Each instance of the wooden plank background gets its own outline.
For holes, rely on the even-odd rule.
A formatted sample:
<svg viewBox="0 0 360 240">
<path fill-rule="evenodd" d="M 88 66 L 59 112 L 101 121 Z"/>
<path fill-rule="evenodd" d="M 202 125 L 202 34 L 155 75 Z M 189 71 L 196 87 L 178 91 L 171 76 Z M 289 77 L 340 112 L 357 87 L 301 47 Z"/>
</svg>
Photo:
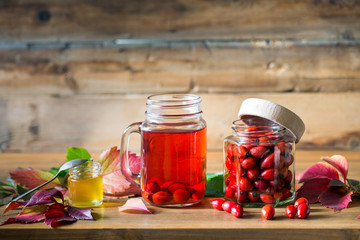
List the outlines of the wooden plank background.
<svg viewBox="0 0 360 240">
<path fill-rule="evenodd" d="M 93 151 L 100 151 L 113 145 L 119 145 L 121 133 L 132 122 L 144 120 L 146 96 L 156 93 L 174 92 L 199 94 L 203 100 L 204 117 L 208 124 L 208 150 L 219 151 L 222 147 L 222 139 L 231 133 L 231 122 L 235 119 L 241 102 L 248 97 L 258 97 L 277 102 L 293 110 L 302 117 L 306 125 L 306 132 L 297 147 L 301 149 L 360 150 L 360 2 L 347 0 L 267 1 L 263 0 L 215 1 L 190 0 L 186 1 L 136 1 L 34 0 L 0 1 L 0 151 L 12 152 L 47 151 L 65 151 L 65 146 L 81 146 Z"/>
</svg>

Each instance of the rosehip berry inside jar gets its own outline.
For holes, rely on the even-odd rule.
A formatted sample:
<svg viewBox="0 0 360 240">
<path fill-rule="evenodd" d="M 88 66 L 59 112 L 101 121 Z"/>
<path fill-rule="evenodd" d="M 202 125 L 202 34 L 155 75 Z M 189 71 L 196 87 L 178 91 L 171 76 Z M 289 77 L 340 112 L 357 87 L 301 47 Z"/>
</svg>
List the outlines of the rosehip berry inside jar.
<svg viewBox="0 0 360 240">
<path fill-rule="evenodd" d="M 270 122 L 266 125 L 261 121 L 254 119 L 251 124 L 238 120 L 233 122 L 233 135 L 226 137 L 224 141 L 224 180 L 225 198 L 249 207 L 260 207 L 267 204 L 280 205 L 294 201 L 295 184 L 294 180 L 295 140 L 292 136 L 287 135 L 285 127 Z"/>
</svg>

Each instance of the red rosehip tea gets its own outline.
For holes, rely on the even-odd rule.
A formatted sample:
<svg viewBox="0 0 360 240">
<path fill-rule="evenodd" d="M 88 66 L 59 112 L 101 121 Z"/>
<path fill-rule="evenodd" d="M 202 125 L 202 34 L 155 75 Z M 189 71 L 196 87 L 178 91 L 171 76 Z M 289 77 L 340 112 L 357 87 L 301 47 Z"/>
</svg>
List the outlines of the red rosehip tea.
<svg viewBox="0 0 360 240">
<path fill-rule="evenodd" d="M 142 168 L 141 173 L 142 185 L 142 195 L 148 202 L 160 205 L 171 205 L 176 204 L 185 205 L 192 204 L 199 201 L 203 198 L 205 192 L 206 176 L 206 128 L 190 131 L 178 131 L 174 130 L 168 131 L 142 131 Z"/>
<path fill-rule="evenodd" d="M 206 121 L 202 118 L 201 101 L 201 97 L 191 94 L 161 94 L 148 97 L 147 102 L 146 118 L 145 121 L 132 124 L 123 132 L 120 151 L 120 168 L 123 175 L 131 184 L 141 187 L 141 192 L 144 199 L 153 205 L 165 207 L 183 207 L 192 205 L 201 201 L 205 194 L 206 176 Z M 129 167 L 128 148 L 129 136 L 133 133 L 139 133 L 141 136 L 141 170 L 140 179 L 138 174 L 131 172 Z"/>
</svg>

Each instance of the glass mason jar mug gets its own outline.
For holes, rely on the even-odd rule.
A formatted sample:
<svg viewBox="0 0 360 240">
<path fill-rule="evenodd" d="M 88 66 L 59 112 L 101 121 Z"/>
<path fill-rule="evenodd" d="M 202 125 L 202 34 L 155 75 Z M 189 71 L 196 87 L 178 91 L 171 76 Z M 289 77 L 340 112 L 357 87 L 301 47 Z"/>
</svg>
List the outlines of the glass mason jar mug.
<svg viewBox="0 0 360 240">
<path fill-rule="evenodd" d="M 286 129 L 280 125 L 274 124 L 263 125 L 263 121 L 257 122 L 255 118 L 250 125 L 238 120 L 233 122 L 233 135 L 227 137 L 224 141 L 224 181 L 225 197 L 247 206 L 262 206 L 266 204 L 281 205 L 293 201 L 295 197 L 295 174 L 294 169 L 295 139 L 290 135 L 286 134 Z"/>
<path fill-rule="evenodd" d="M 121 158 L 121 171 L 128 181 L 140 186 L 142 197 L 148 202 L 154 205 L 159 206 L 183 207 L 192 205 L 201 201 L 205 194 L 206 176 L 206 122 L 202 119 L 201 102 L 201 97 L 190 94 L 161 94 L 148 97 L 147 102 L 146 121 L 131 124 L 124 132 L 122 138 L 120 156 L 126 156 Z M 139 133 L 141 136 L 141 168 L 140 175 L 134 174 L 129 170 L 129 166 L 127 153 L 128 149 L 128 141 L 131 133 Z"/>
</svg>

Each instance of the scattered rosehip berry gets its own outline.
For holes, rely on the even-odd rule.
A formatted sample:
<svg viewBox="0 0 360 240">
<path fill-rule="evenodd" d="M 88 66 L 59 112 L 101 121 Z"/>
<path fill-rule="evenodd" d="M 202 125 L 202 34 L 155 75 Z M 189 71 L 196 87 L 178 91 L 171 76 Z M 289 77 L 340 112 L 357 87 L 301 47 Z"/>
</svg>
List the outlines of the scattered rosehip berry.
<svg viewBox="0 0 360 240">
<path fill-rule="evenodd" d="M 297 217 L 301 219 L 304 219 L 308 217 L 310 213 L 310 211 L 311 211 L 309 206 L 307 205 L 309 204 L 303 203 L 299 205 L 298 204 L 297 211 Z"/>
<path fill-rule="evenodd" d="M 275 210 L 273 206 L 271 205 L 266 205 L 264 206 L 263 206 L 261 210 L 261 214 L 263 218 L 269 220 L 273 218 L 275 214 Z"/>
<path fill-rule="evenodd" d="M 223 210 L 226 212 L 230 213 L 231 211 L 231 209 L 236 203 L 232 201 L 225 201 L 222 205 Z"/>
<path fill-rule="evenodd" d="M 304 203 L 307 205 L 309 204 L 308 200 L 306 198 L 302 197 L 298 199 L 297 199 L 294 204 L 294 207 L 297 208 L 298 208 L 298 206 Z"/>
<path fill-rule="evenodd" d="M 225 201 L 224 199 L 215 199 L 211 201 L 211 204 L 213 208 L 221 211 L 223 210 L 222 205 Z"/>
<path fill-rule="evenodd" d="M 233 205 L 235 206 L 232 206 L 231 210 L 231 214 L 235 217 L 237 218 L 241 218 L 243 215 L 243 210 L 242 206 L 241 206 L 237 204 Z"/>
<path fill-rule="evenodd" d="M 288 218 L 292 218 L 296 215 L 297 209 L 293 206 L 295 205 L 288 205 L 285 209 L 285 213 Z"/>
</svg>

